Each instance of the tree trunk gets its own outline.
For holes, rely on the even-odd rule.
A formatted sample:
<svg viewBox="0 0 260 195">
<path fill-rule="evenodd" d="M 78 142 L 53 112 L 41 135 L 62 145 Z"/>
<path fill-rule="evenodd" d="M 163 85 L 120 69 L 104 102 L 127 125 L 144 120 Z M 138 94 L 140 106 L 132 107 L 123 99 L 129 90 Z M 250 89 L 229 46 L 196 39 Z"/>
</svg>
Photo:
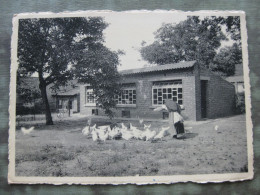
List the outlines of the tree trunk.
<svg viewBox="0 0 260 195">
<path fill-rule="evenodd" d="M 44 78 L 39 78 L 40 82 L 39 86 L 41 93 L 42 99 L 45 106 L 45 113 L 46 121 L 46 125 L 53 125 L 53 124 L 50 108 L 47 96 L 46 88 L 46 84 L 44 80 L 42 79 Z"/>
</svg>

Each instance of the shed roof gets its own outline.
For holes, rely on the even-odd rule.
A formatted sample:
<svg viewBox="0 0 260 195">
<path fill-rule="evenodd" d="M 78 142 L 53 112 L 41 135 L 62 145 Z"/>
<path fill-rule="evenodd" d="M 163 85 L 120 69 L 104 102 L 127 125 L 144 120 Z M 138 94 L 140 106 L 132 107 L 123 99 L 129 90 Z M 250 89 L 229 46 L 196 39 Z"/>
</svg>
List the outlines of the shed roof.
<svg viewBox="0 0 260 195">
<path fill-rule="evenodd" d="M 120 71 L 120 74 L 124 75 L 135 74 L 143 73 L 154 72 L 162 71 L 167 70 L 183 69 L 193 67 L 196 61 L 188 61 L 184 62 L 181 62 L 172 64 L 160 65 L 149 67 L 134 69 L 132 69 Z"/>
<path fill-rule="evenodd" d="M 65 91 L 61 91 L 56 94 L 52 94 L 55 96 L 72 96 L 76 95 L 80 93 L 79 88 L 77 85 L 76 87 L 72 88 L 69 89 Z"/>
</svg>

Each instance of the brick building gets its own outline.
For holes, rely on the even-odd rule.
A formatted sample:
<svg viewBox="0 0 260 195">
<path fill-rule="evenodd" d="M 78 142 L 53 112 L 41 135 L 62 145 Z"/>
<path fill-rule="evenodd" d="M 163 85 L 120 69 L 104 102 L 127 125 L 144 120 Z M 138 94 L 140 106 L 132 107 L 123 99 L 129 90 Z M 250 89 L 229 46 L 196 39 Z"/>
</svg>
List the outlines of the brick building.
<svg viewBox="0 0 260 195">
<path fill-rule="evenodd" d="M 182 111 L 183 116 L 188 120 L 200 120 L 204 118 L 212 118 L 221 117 L 233 114 L 235 103 L 235 87 L 230 83 L 219 76 L 204 68 L 194 61 L 172 64 L 121 71 L 123 88 L 122 94 L 116 97 L 117 106 L 114 110 L 117 117 L 125 117 L 158 118 L 163 118 L 167 116 L 167 113 L 163 112 L 156 112 L 152 110 L 157 107 L 163 104 L 165 99 L 172 99 L 185 107 Z M 93 114 L 100 115 L 104 115 L 103 111 L 95 106 L 95 100 L 92 95 L 94 90 L 88 85 L 80 85 L 80 113 L 89 115 Z"/>
</svg>

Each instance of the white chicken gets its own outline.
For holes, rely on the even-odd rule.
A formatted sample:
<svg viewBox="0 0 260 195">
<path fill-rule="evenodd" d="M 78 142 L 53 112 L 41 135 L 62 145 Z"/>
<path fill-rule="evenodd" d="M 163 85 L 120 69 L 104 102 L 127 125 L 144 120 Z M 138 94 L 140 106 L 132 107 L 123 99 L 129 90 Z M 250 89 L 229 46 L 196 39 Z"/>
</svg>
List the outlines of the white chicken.
<svg viewBox="0 0 260 195">
<path fill-rule="evenodd" d="M 85 136 L 89 135 L 90 131 L 90 126 L 87 126 L 83 128 L 82 132 L 84 136 Z"/>
<path fill-rule="evenodd" d="M 134 136 L 132 131 L 128 131 L 127 129 L 121 129 L 122 138 L 126 140 L 129 140 L 133 138 Z"/>
<path fill-rule="evenodd" d="M 107 131 L 104 132 L 98 135 L 101 141 L 106 141 L 109 137 L 109 132 Z"/>
<path fill-rule="evenodd" d="M 134 127 L 130 122 L 130 130 L 131 130 L 133 134 L 136 139 L 143 139 L 143 132 L 136 127 Z"/>
<path fill-rule="evenodd" d="M 140 125 L 141 124 L 143 124 L 144 120 L 145 119 L 139 119 L 139 117 L 138 117 Z"/>
<path fill-rule="evenodd" d="M 146 130 L 145 133 L 145 141 L 148 141 L 154 138 L 156 134 L 156 131 Z"/>
<path fill-rule="evenodd" d="M 110 139 L 115 139 L 116 137 L 120 135 L 120 129 L 117 127 L 114 128 L 109 130 L 108 129 Z"/>
<path fill-rule="evenodd" d="M 127 129 L 127 127 L 123 124 L 125 123 L 121 123 L 121 128 L 123 129 Z"/>
<path fill-rule="evenodd" d="M 168 129 L 169 131 L 169 127 L 162 127 L 162 130 L 153 138 L 156 139 L 161 139 L 169 134 Z"/>
<path fill-rule="evenodd" d="M 150 129 L 151 125 L 152 124 L 148 125 L 145 125 L 144 123 L 144 129 Z"/>
<path fill-rule="evenodd" d="M 97 134 L 96 129 L 93 129 L 91 133 L 93 141 L 97 141 L 99 137 L 98 136 L 98 132 Z"/>
<path fill-rule="evenodd" d="M 21 127 L 21 130 L 24 135 L 31 134 L 29 133 L 33 132 L 34 128 L 34 126 L 32 127 L 28 129 L 27 129 L 23 127 Z"/>
</svg>

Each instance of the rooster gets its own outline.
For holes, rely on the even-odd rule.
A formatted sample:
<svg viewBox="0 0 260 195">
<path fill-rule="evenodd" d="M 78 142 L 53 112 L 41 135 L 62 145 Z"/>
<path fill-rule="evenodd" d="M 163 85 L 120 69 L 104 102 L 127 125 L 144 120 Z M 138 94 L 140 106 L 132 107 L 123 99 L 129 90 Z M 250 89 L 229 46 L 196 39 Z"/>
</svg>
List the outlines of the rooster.
<svg viewBox="0 0 260 195">
<path fill-rule="evenodd" d="M 30 127 L 32 128 L 27 129 L 23 127 L 21 127 L 21 130 L 24 135 L 29 134 L 34 130 L 34 127 Z"/>
</svg>

